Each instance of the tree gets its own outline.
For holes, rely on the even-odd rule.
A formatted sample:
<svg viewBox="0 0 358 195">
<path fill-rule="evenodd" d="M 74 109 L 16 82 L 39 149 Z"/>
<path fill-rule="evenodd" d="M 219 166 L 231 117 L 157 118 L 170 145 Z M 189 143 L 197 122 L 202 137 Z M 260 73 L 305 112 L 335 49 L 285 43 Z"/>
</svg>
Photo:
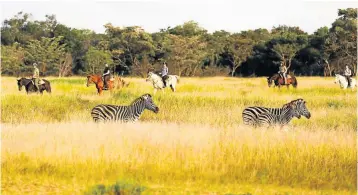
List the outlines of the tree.
<svg viewBox="0 0 358 195">
<path fill-rule="evenodd" d="M 31 40 L 26 47 L 26 59 L 31 62 L 36 62 L 41 65 L 40 66 L 40 70 L 44 73 L 48 70 L 51 74 L 56 72 L 60 75 L 61 58 L 62 59 L 63 59 L 65 55 L 65 44 L 60 44 L 63 38 L 64 37 L 60 36 L 58 37 L 50 38 L 42 37 L 40 41 L 38 40 Z"/>
<path fill-rule="evenodd" d="M 11 46 L 6 46 L 2 45 L 1 48 L 1 74 L 6 74 L 15 75 L 19 76 L 22 71 L 24 63 L 24 59 L 25 55 L 24 49 L 18 44 L 14 44 Z"/>
<path fill-rule="evenodd" d="M 300 45 L 296 43 L 292 43 L 294 44 L 277 44 L 273 46 L 273 51 L 277 52 L 276 53 L 287 68 L 288 69 L 291 67 L 292 59 L 296 56 L 297 52 L 301 50 L 304 46 L 305 45 Z M 288 65 L 287 67 L 287 63 L 288 61 Z"/>
<path fill-rule="evenodd" d="M 105 24 L 106 32 L 107 36 L 108 34 L 109 40 L 109 48 L 112 53 L 114 59 L 116 59 L 120 64 L 124 65 L 128 62 L 131 67 L 138 66 L 141 60 L 146 57 L 150 56 L 154 56 L 154 47 L 152 38 L 150 34 L 145 32 L 143 29 L 137 26 L 127 27 L 123 28 L 117 27 L 112 26 L 112 24 Z"/>
<path fill-rule="evenodd" d="M 61 77 L 66 76 L 71 72 L 73 59 L 72 60 L 72 55 L 70 53 L 66 53 L 65 56 L 61 57 L 60 63 L 59 66 L 59 72 L 58 76 Z"/>
<path fill-rule="evenodd" d="M 242 63 L 243 62 L 250 56 L 252 52 L 253 44 L 252 40 L 247 39 L 243 37 L 239 34 L 233 34 L 229 39 L 228 45 L 226 47 L 227 52 L 229 55 L 228 59 L 231 63 L 231 74 L 232 78 L 235 75 L 236 69 L 240 67 Z"/>
<path fill-rule="evenodd" d="M 110 53 L 107 51 L 102 51 L 97 49 L 93 47 L 91 47 L 88 51 L 85 56 L 86 68 L 86 72 L 89 73 L 96 74 L 103 70 L 102 69 L 103 65 L 107 63 L 107 64 L 111 64 L 113 63 Z"/>
<path fill-rule="evenodd" d="M 353 8 L 349 8 L 347 9 L 339 9 L 338 14 L 339 18 L 333 23 L 327 40 L 325 46 L 326 53 L 329 55 L 330 59 L 337 58 L 341 58 L 341 61 L 345 61 L 341 65 L 347 64 L 353 68 L 353 73 L 356 74 L 357 72 L 357 64 L 356 66 L 357 58 L 357 9 Z M 339 69 L 343 70 L 344 66 L 340 66 Z"/>
<path fill-rule="evenodd" d="M 200 27 L 198 23 L 194 21 L 190 20 L 192 21 L 185 22 L 183 25 L 179 25 L 173 28 L 168 28 L 167 31 L 170 34 L 183 36 L 187 37 L 200 36 L 206 34 L 207 32 L 208 31 L 201 27 Z"/>
<path fill-rule="evenodd" d="M 165 42 L 165 46 L 169 52 L 167 59 L 171 62 L 168 65 L 170 69 L 174 69 L 178 74 L 179 76 L 183 75 L 188 76 L 194 76 L 200 66 L 201 66 L 206 54 L 205 47 L 206 49 L 206 43 L 200 40 L 200 37 L 197 36 L 193 37 L 186 37 L 174 35 L 169 35 Z"/>
</svg>

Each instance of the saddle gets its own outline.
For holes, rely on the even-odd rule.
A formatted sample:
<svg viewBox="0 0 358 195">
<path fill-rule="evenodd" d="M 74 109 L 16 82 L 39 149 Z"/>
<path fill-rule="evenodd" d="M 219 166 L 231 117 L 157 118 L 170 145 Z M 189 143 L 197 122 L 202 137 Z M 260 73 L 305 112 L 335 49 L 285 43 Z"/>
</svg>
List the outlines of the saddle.
<svg viewBox="0 0 358 195">
<path fill-rule="evenodd" d="M 41 79 L 39 79 L 39 83 L 37 84 L 41 85 L 46 83 Z M 31 79 L 32 84 L 35 85 L 34 79 Z"/>
</svg>

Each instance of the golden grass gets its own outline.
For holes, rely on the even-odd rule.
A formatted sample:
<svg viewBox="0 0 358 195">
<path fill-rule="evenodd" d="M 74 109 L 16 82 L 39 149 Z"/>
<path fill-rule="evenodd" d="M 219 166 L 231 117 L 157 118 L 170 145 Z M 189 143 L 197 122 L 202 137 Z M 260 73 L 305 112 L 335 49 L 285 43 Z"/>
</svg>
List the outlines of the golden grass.
<svg viewBox="0 0 358 195">
<path fill-rule="evenodd" d="M 177 93 L 172 93 L 168 90 L 163 94 L 159 91 L 154 97 L 154 101 L 160 108 L 159 114 L 146 111 L 138 124 L 96 124 L 92 122 L 89 114 L 90 108 L 99 103 L 128 104 L 141 94 L 153 92 L 150 84 L 136 78 L 126 78 L 132 83 L 128 88 L 111 95 L 107 92 L 101 97 L 96 96 L 94 87 L 86 88 L 82 78 L 51 78 L 54 94 L 41 96 L 33 95 L 28 96 L 18 92 L 13 78 L 2 78 L 1 110 L 2 130 L 2 194 L 81 194 L 98 184 L 112 185 L 117 181 L 137 183 L 148 188 L 142 194 L 312 194 L 354 194 L 357 187 L 356 174 L 356 92 L 341 90 L 333 83 L 333 79 L 299 77 L 299 89 L 268 89 L 264 78 L 246 79 L 216 77 L 214 78 L 182 78 Z M 242 125 L 241 113 L 244 107 L 254 105 L 276 107 L 297 98 L 304 98 L 312 115 L 311 119 L 295 119 L 286 131 L 275 128 L 269 129 L 254 129 Z"/>
</svg>

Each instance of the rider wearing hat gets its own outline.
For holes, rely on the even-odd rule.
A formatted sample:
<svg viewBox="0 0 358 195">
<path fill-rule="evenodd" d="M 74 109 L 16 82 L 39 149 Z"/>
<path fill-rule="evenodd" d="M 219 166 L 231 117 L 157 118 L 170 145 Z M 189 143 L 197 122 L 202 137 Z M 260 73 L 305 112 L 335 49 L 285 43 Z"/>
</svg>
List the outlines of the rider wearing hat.
<svg viewBox="0 0 358 195">
<path fill-rule="evenodd" d="M 350 78 L 352 75 L 352 73 L 349 67 L 347 65 L 344 72 L 344 75 L 346 78 L 348 82 L 348 88 L 350 86 L 351 82 L 351 78 Z"/>
<path fill-rule="evenodd" d="M 34 63 L 33 64 L 34 69 L 32 78 L 33 78 L 35 86 L 37 90 L 38 92 L 39 90 L 39 84 L 40 80 L 39 75 L 39 68 L 38 70 L 37 65 L 38 64 Z"/>
<path fill-rule="evenodd" d="M 165 88 L 166 86 L 166 79 L 168 79 L 168 68 L 166 64 L 166 61 L 165 63 L 164 61 L 162 70 L 161 74 L 164 85 Z"/>
<path fill-rule="evenodd" d="M 108 65 L 109 64 L 105 64 L 105 67 L 103 75 L 104 84 L 104 88 L 108 88 L 107 85 L 108 80 L 110 80 L 110 69 Z"/>
<path fill-rule="evenodd" d="M 282 61 L 279 68 L 279 72 L 278 72 L 280 76 L 284 79 L 284 84 L 288 83 L 287 82 L 287 69 L 283 62 Z"/>
</svg>

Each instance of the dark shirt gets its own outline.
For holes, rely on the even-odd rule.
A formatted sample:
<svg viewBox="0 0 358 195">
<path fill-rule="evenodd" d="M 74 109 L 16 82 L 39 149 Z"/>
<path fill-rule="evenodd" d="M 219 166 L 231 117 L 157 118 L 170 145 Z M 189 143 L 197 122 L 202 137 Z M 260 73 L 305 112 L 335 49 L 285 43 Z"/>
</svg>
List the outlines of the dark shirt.
<svg viewBox="0 0 358 195">
<path fill-rule="evenodd" d="M 103 74 L 109 73 L 109 69 L 110 71 L 109 67 L 105 67 Z"/>
</svg>

